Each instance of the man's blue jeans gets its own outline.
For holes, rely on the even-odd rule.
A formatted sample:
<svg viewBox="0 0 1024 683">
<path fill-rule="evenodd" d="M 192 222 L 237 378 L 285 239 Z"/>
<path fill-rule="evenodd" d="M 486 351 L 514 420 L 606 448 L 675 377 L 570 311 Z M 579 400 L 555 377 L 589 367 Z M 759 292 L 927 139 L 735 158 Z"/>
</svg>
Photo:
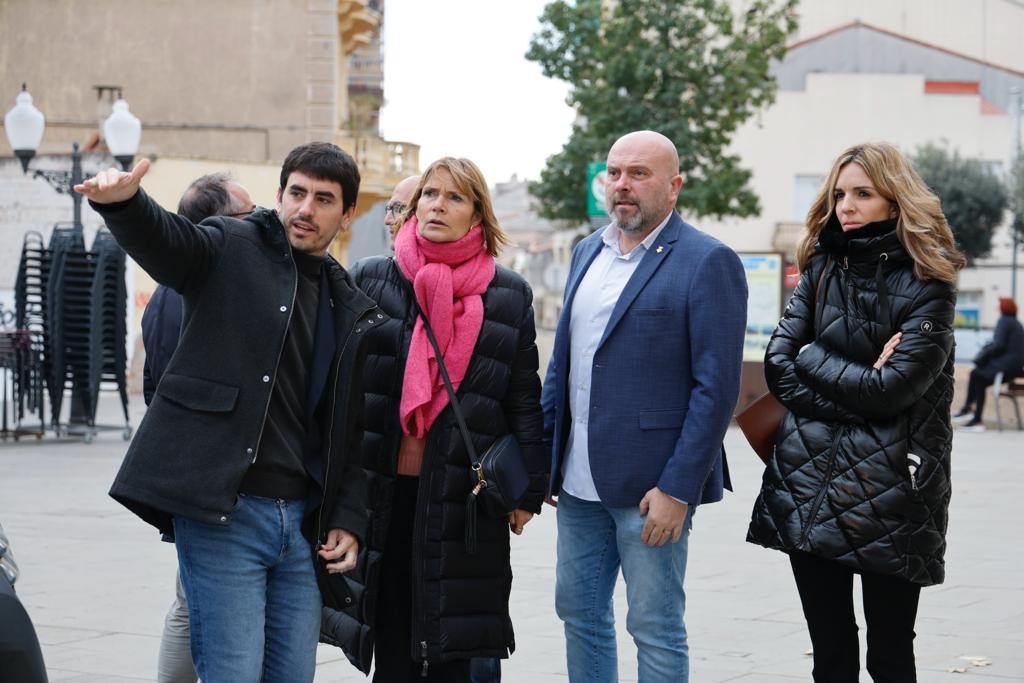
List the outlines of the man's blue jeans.
<svg viewBox="0 0 1024 683">
<path fill-rule="evenodd" d="M 306 505 L 303 500 L 277 500 L 242 494 L 227 526 L 205 524 L 177 517 L 174 524 L 180 571 L 190 611 L 190 644 L 196 671 L 203 683 L 299 683 L 313 680 L 322 604 L 314 573 L 312 549 L 300 531 Z"/>
<path fill-rule="evenodd" d="M 628 609 L 627 628 L 638 648 L 639 683 L 686 683 L 688 679 L 688 650 L 684 619 L 685 595 L 683 590 L 692 507 L 688 511 L 682 536 L 675 545 L 670 541 L 661 547 L 648 547 L 641 542 L 641 533 L 645 520 L 638 507 L 618 508 L 576 498 L 563 491 L 558 499 L 557 522 L 556 612 L 564 624 L 569 680 L 574 683 L 613 683 L 618 680 L 618 671 L 613 606 L 613 593 L 620 566 L 626 584 Z"/>
</svg>

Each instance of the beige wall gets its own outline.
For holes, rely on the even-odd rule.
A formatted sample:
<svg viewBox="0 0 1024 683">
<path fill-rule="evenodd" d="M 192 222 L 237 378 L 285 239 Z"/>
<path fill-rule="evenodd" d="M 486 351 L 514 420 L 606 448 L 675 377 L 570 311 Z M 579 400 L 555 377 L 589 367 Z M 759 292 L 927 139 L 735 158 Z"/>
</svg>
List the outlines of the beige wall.
<svg viewBox="0 0 1024 683">
<path fill-rule="evenodd" d="M 0 107 L 6 112 L 24 80 L 48 122 L 40 153 L 65 151 L 73 139 L 85 142 L 109 111 L 109 106 L 98 106 L 93 85 L 118 85 L 143 126 L 142 152 L 161 155 L 247 161 L 281 160 L 291 147 L 311 139 L 331 140 L 338 121 L 335 93 L 338 52 L 337 0 L 102 0 L 90 3 L 72 0 L 0 0 Z M 0 156 L 10 154 L 5 135 L 0 136 Z"/>
</svg>

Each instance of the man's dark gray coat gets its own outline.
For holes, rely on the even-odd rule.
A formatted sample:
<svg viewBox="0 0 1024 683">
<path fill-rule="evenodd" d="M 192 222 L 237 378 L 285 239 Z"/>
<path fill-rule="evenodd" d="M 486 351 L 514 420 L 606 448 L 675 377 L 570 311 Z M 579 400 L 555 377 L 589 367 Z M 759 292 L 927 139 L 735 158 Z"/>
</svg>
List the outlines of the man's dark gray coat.
<svg viewBox="0 0 1024 683">
<path fill-rule="evenodd" d="M 165 534 L 171 532 L 173 515 L 208 523 L 228 525 L 240 483 L 257 453 L 296 293 L 297 273 L 283 227 L 273 211 L 260 208 L 243 220 L 214 216 L 198 226 L 159 207 L 140 190 L 132 199 L 116 205 L 94 205 L 119 243 L 156 281 L 181 293 L 184 299 L 182 335 L 109 494 Z M 384 319 L 374 302 L 357 289 L 344 269 L 328 256 L 326 262 L 337 344 L 324 394 L 320 436 L 324 490 L 303 528 L 311 542 L 322 543 L 329 528 L 343 528 L 363 540 L 366 522 L 366 486 L 358 452 L 361 436 L 361 390 L 358 382 L 365 332 Z"/>
</svg>

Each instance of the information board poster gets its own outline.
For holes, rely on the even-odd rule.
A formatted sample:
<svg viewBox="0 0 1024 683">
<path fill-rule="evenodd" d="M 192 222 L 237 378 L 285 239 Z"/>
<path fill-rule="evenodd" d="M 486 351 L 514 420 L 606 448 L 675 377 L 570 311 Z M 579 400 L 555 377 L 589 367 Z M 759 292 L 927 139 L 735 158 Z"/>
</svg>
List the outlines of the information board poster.
<svg viewBox="0 0 1024 683">
<path fill-rule="evenodd" d="M 782 298 L 784 270 L 784 258 L 782 253 L 770 252 L 739 252 L 739 256 L 745 270 L 748 290 L 747 322 L 743 357 L 744 361 L 762 362 L 771 336 L 782 314 L 783 303 Z"/>
</svg>

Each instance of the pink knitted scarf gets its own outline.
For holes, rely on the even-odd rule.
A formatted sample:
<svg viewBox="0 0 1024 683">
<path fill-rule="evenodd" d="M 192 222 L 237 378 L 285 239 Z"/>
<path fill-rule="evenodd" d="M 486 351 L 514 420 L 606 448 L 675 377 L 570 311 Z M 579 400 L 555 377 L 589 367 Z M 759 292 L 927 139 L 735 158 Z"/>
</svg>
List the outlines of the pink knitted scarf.
<svg viewBox="0 0 1024 683">
<path fill-rule="evenodd" d="M 485 249 L 483 229 L 479 224 L 457 241 L 446 243 L 431 242 L 419 234 L 417 218 L 413 216 L 403 225 L 395 240 L 396 258 L 401 271 L 413 284 L 417 302 L 429 320 L 454 388 L 458 390 L 467 370 L 483 321 L 482 295 L 495 275 L 495 262 Z M 403 432 L 422 439 L 449 400 L 432 347 L 424 329 L 422 319 L 416 319 L 407 359 L 399 409 Z"/>
</svg>

